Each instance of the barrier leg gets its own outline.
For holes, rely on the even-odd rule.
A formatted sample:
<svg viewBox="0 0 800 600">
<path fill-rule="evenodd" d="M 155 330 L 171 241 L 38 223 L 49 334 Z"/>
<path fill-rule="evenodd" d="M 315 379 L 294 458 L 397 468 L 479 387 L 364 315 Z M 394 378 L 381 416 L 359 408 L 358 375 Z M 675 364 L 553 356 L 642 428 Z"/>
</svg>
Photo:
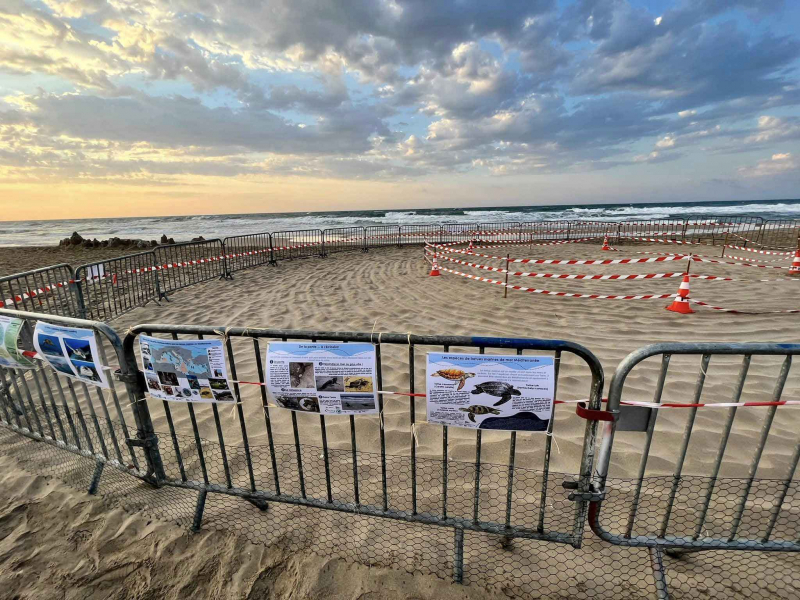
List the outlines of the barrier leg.
<svg viewBox="0 0 800 600">
<path fill-rule="evenodd" d="M 202 521 L 207 493 L 205 490 L 201 490 L 198 494 L 191 530 L 191 531 L 196 533 L 201 530 Z"/>
<path fill-rule="evenodd" d="M 663 563 L 663 550 L 659 547 L 650 547 L 649 550 L 655 583 L 656 591 L 656 598 L 659 600 L 670 600 Z"/>
<path fill-rule="evenodd" d="M 105 463 L 101 462 L 97 462 L 88 490 L 88 494 L 92 495 L 96 495 L 99 485 L 100 479 L 102 475 L 104 469 Z"/>
<path fill-rule="evenodd" d="M 459 584 L 463 583 L 463 552 L 464 530 L 461 528 L 455 528 L 454 551 L 453 574 L 454 582 Z"/>
<path fill-rule="evenodd" d="M 262 511 L 268 510 L 269 506 L 268 502 L 262 499 L 258 498 L 245 498 L 245 500 Z"/>
</svg>

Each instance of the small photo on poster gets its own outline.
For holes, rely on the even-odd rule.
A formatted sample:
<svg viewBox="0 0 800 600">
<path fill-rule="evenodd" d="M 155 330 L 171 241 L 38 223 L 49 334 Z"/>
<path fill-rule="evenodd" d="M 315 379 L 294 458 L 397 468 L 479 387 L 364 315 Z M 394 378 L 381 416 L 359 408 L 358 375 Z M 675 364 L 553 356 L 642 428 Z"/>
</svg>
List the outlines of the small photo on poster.
<svg viewBox="0 0 800 600">
<path fill-rule="evenodd" d="M 89 340 L 82 340 L 65 337 L 61 339 L 66 349 L 68 358 L 73 361 L 93 362 L 94 358 Z"/>
<path fill-rule="evenodd" d="M 30 369 L 35 367 L 36 363 L 26 356 L 23 352 L 35 352 L 33 341 L 33 329 L 28 321 L 0 315 L 0 366 L 13 369 Z"/>
<path fill-rule="evenodd" d="M 63 351 L 61 347 L 59 337 L 42 334 L 38 334 L 37 339 L 40 350 L 40 352 L 49 356 L 63 357 Z"/>
<path fill-rule="evenodd" d="M 71 366 L 70 362 L 62 357 L 58 357 L 54 356 L 48 361 L 51 366 L 56 370 L 66 375 L 73 377 L 75 374 Z"/>
<path fill-rule="evenodd" d="M 275 402 L 279 407 L 295 411 L 320 413 L 320 408 L 318 397 L 308 396 L 275 396 Z"/>
</svg>

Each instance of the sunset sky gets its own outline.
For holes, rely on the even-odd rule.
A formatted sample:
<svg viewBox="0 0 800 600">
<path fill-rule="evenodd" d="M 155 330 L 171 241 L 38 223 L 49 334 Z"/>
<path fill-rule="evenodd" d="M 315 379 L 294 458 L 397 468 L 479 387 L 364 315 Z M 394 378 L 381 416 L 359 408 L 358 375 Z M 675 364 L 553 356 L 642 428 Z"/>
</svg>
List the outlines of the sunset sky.
<svg viewBox="0 0 800 600">
<path fill-rule="evenodd" d="M 800 2 L 773 0 L 688 0 L 681 2 L 610 0 L 510 0 L 503 2 L 468 0 L 222 0 L 45 0 L 0 2 L 0 220 L 16 219 L 530 204 L 800 198 Z"/>
</svg>

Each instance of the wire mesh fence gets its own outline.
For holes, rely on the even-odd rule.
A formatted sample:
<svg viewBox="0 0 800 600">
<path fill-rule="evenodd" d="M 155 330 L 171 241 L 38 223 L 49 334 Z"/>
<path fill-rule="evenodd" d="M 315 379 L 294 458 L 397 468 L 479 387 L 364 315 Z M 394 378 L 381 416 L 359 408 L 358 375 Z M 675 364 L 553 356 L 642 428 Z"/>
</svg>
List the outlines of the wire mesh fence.
<svg viewBox="0 0 800 600">
<path fill-rule="evenodd" d="M 80 294 L 76 284 L 76 276 L 71 266 L 64 264 L 54 265 L 0 278 L 0 308 L 6 308 L 27 311 L 76 317 L 81 316 L 80 303 Z"/>
</svg>

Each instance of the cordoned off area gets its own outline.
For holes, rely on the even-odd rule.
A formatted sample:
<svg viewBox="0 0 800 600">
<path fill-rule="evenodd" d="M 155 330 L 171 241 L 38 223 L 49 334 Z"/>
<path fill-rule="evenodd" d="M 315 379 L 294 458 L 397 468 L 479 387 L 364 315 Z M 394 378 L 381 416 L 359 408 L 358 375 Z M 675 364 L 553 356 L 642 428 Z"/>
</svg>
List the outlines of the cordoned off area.
<svg viewBox="0 0 800 600">
<path fill-rule="evenodd" d="M 381 331 L 301 330 L 216 326 L 201 314 L 190 324 L 108 324 L 35 310 L 39 292 L 24 299 L 34 311 L 0 310 L 4 317 L 93 329 L 110 382 L 107 390 L 76 381 L 41 364 L 28 372 L 2 368 L 0 448 L 33 472 L 49 474 L 127 508 L 195 530 L 214 529 L 237 533 L 252 542 L 349 559 L 371 566 L 422 572 L 522 598 L 610 598 L 797 597 L 798 505 L 796 495 L 798 379 L 792 364 L 800 345 L 782 342 L 677 342 L 619 349 L 630 356 L 616 364 L 601 363 L 588 344 L 560 340 L 502 336 L 424 335 Z M 460 429 L 426 422 L 425 355 L 441 352 L 551 357 L 555 365 L 555 411 L 548 430 L 539 433 Z M 266 396 L 263 356 L 268 342 L 284 341 L 373 343 L 378 357 L 376 391 L 380 392 L 380 411 L 374 415 L 325 415 L 283 410 Z M 232 402 L 202 403 L 155 400 L 142 384 L 139 339 L 143 334 L 164 340 L 221 340 L 234 392 Z M 171 279 L 160 301 L 176 292 L 173 304 L 183 303 L 180 288 L 197 283 L 206 290 L 247 283 L 215 280 L 233 275 L 224 262 L 187 254 L 178 246 L 164 268 L 172 273 L 197 267 L 193 275 Z M 116 313 L 114 288 L 128 289 L 119 267 L 83 269 L 113 292 L 91 300 L 106 320 Z M 518 243 L 519 227 L 491 224 L 496 240 L 483 235 L 483 243 Z M 436 245 L 481 241 L 475 231 L 444 229 Z M 360 250 L 358 232 L 347 230 L 329 248 Z M 466 302 L 475 294 L 458 287 L 458 278 L 442 279 L 436 284 Z M 581 233 L 596 243 L 621 243 L 599 227 Z M 241 262 L 243 269 L 261 265 L 276 275 L 263 251 L 257 260 Z M 263 238 L 237 240 L 244 252 L 256 252 Z M 402 232 L 370 231 L 394 243 Z M 540 235 L 561 236 L 551 224 Z M 760 252 L 789 252 L 757 247 Z"/>
</svg>

